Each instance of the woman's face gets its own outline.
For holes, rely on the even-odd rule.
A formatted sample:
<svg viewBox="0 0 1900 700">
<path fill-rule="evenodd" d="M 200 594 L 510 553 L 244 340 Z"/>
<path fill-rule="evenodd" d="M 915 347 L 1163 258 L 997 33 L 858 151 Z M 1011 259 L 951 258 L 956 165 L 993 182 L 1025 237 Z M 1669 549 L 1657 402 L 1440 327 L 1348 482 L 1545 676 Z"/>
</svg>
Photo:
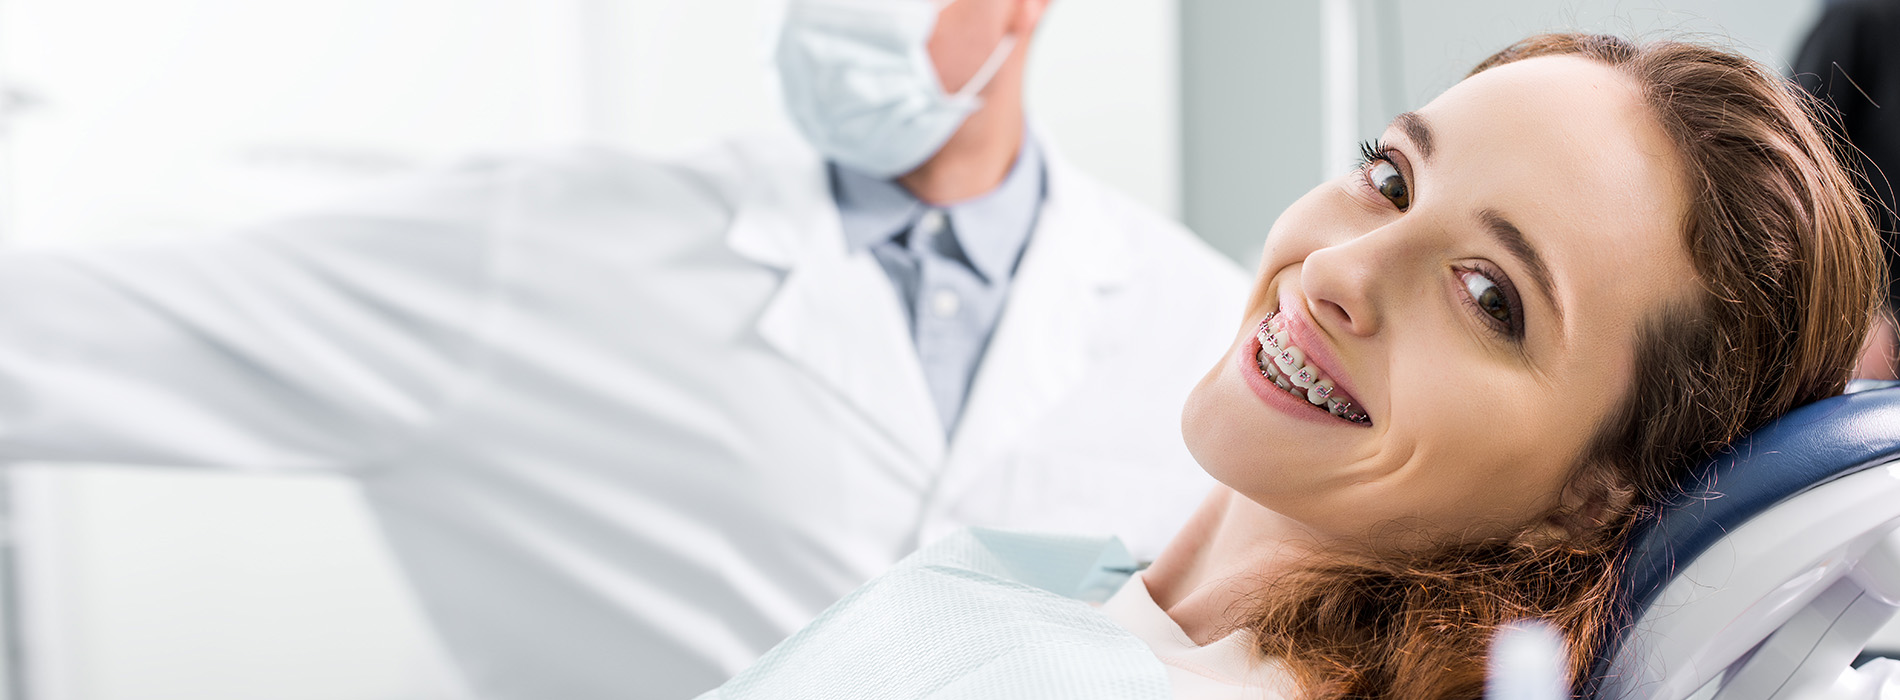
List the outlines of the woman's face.
<svg viewBox="0 0 1900 700">
<path fill-rule="evenodd" d="M 1698 285 L 1681 237 L 1687 202 L 1678 156 L 1631 80 L 1607 66 L 1577 57 L 1544 57 L 1508 64 L 1468 78 L 1416 113 L 1395 119 L 1362 168 L 1314 189 L 1282 214 L 1269 234 L 1248 309 L 1230 352 L 1194 388 L 1184 412 L 1184 437 L 1200 464 L 1223 483 L 1324 538 L 1389 533 L 1435 540 L 1492 536 L 1528 523 L 1554 505 L 1593 436 L 1631 388 L 1638 328 L 1670 303 L 1689 304 Z M 1261 370 L 1262 322 L 1273 369 Z M 1299 398 L 1275 385 L 1276 376 L 1301 392 Z"/>
</svg>

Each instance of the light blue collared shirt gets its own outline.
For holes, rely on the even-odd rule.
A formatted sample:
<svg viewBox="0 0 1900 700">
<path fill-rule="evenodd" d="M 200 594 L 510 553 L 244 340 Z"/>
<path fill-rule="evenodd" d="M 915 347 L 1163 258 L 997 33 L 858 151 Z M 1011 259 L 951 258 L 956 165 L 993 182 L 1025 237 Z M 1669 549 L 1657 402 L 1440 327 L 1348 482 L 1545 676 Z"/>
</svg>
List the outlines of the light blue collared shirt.
<svg viewBox="0 0 1900 700">
<path fill-rule="evenodd" d="M 919 200 L 897 182 L 868 176 L 835 163 L 830 165 L 831 183 L 847 244 L 853 251 L 868 249 L 884 268 L 909 315 L 912 337 L 946 435 L 954 430 L 979 363 L 999 320 L 1013 275 L 1036 221 L 1046 191 L 1043 158 L 1033 137 L 1026 136 L 1011 171 L 995 189 L 976 198 L 936 208 Z"/>
</svg>

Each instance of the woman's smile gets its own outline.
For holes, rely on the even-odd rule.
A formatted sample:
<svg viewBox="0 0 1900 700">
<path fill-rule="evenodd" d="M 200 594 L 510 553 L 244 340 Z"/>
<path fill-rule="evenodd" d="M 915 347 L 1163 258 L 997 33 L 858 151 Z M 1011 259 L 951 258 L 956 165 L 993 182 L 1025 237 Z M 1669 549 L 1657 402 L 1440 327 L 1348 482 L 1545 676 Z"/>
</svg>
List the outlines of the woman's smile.
<svg viewBox="0 0 1900 700">
<path fill-rule="evenodd" d="M 1297 301 L 1287 300 L 1281 310 L 1266 314 L 1253 336 L 1240 343 L 1236 357 L 1242 379 L 1266 403 L 1300 418 L 1369 427 L 1373 422 L 1351 387 L 1351 381 L 1343 372 L 1337 359 L 1319 338 L 1306 316 L 1299 313 Z"/>
</svg>

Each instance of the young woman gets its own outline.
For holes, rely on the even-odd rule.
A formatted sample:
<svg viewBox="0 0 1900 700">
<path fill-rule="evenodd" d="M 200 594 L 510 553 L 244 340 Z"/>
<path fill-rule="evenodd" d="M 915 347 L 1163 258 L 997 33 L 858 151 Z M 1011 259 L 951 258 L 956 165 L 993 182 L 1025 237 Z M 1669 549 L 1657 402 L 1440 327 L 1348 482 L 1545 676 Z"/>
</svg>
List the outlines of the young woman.
<svg viewBox="0 0 1900 700">
<path fill-rule="evenodd" d="M 1366 145 L 1363 165 L 1296 201 L 1270 232 L 1246 316 L 1230 350 L 1194 389 L 1184 412 L 1184 437 L 1199 463 L 1222 483 L 1154 565 L 1134 577 L 1102 610 L 1166 660 L 1174 694 L 1187 697 L 1417 698 L 1480 697 L 1487 639 L 1499 625 L 1522 618 L 1547 619 L 1566 633 L 1580 683 L 1606 624 L 1616 623 L 1615 582 L 1624 534 L 1684 471 L 1735 437 L 1796 406 L 1840 392 L 1853 367 L 1878 298 L 1877 243 L 1861 199 L 1799 93 L 1745 57 L 1675 41 L 1639 45 L 1605 36 L 1548 35 L 1529 38 L 1487 59 L 1467 78 Z M 904 619 L 830 616 L 824 634 L 874 635 Z M 1039 677 L 1020 677 L 1032 695 L 1062 676 L 1052 661 Z"/>
</svg>

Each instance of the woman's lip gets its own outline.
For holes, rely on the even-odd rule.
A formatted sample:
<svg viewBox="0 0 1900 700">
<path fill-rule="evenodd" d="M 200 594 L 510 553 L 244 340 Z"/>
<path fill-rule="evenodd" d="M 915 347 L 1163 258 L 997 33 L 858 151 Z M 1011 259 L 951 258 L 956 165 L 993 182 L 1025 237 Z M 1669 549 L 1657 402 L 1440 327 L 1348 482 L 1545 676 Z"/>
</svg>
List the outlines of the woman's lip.
<svg viewBox="0 0 1900 700">
<path fill-rule="evenodd" d="M 1249 335 L 1249 339 L 1240 345 L 1235 357 L 1238 370 L 1249 387 L 1263 402 L 1293 417 L 1322 424 L 1369 427 L 1371 424 L 1358 424 L 1343 420 L 1314 406 L 1309 402 L 1275 386 L 1259 369 L 1257 355 L 1261 347 L 1256 335 Z"/>
<path fill-rule="evenodd" d="M 1296 300 L 1282 296 L 1280 310 L 1276 315 L 1280 327 L 1289 334 L 1288 342 L 1299 348 L 1306 357 L 1306 362 L 1315 366 L 1343 392 L 1353 398 L 1358 405 L 1359 410 L 1371 414 L 1366 398 L 1348 375 L 1341 370 L 1338 358 L 1314 327 L 1312 319 L 1305 314 L 1305 308 Z"/>
</svg>

